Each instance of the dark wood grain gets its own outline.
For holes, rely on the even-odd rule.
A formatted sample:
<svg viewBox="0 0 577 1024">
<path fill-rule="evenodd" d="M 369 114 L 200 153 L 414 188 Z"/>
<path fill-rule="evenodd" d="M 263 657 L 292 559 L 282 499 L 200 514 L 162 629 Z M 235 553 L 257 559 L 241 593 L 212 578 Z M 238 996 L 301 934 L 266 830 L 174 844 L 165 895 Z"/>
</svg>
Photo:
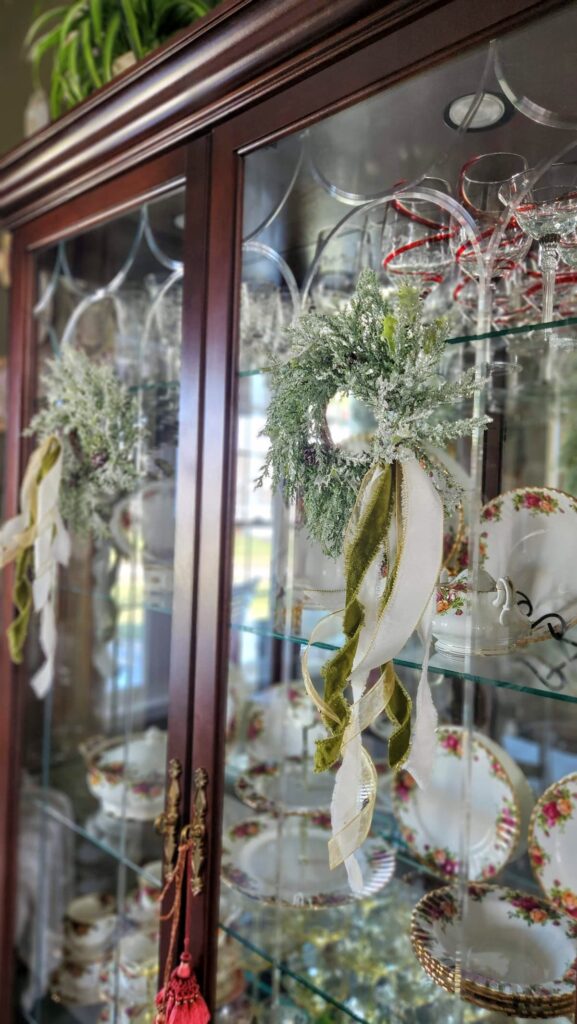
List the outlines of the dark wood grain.
<svg viewBox="0 0 577 1024">
<path fill-rule="evenodd" d="M 541 14 L 563 0 L 489 0 L 481 6 L 459 0 L 333 0 L 329 4 L 311 0 L 232 0 L 221 5 L 213 13 L 5 157 L 0 162 L 0 219 L 12 227 L 116 174 L 223 120 L 289 84 L 329 65 L 429 13 L 436 14 L 435 34 L 427 38 L 429 51 L 442 47 L 444 37 L 456 28 L 459 39 L 474 38 L 477 32 L 517 23 L 538 9 Z"/>
<path fill-rule="evenodd" d="M 184 259 L 185 263 L 181 376 L 181 397 L 177 475 L 176 548 L 168 727 L 168 756 L 178 758 L 182 765 L 182 826 L 191 822 L 193 789 L 192 745 L 195 687 L 195 656 L 197 647 L 198 621 L 199 588 L 197 567 L 199 515 L 198 498 L 202 477 L 202 439 L 201 404 L 203 397 L 206 288 L 206 254 L 209 222 L 210 136 L 205 136 L 195 141 L 188 150 Z M 168 926 L 162 934 L 161 977 L 168 948 Z M 169 898 L 164 908 L 166 914 L 170 903 Z"/>
<path fill-rule="evenodd" d="M 185 183 L 188 154 L 186 146 L 177 148 L 111 182 L 105 184 L 34 221 L 15 233 L 13 244 L 8 396 L 4 517 L 12 516 L 18 511 L 19 485 L 32 442 L 21 438 L 21 431 L 31 418 L 36 387 L 35 332 L 31 313 L 35 296 L 35 251 L 43 246 L 103 222 Z M 0 977 L 7 994 L 11 989 L 16 894 L 18 885 L 18 817 L 23 703 L 29 682 L 25 672 L 12 666 L 4 633 L 12 617 L 12 574 L 10 566 L 3 573 L 0 650 Z M 196 577 L 192 567 L 192 532 L 187 529 L 185 512 L 194 499 L 196 464 L 186 446 L 180 447 L 184 455 L 179 466 L 179 492 L 182 557 L 177 560 L 176 587 L 177 626 L 173 632 L 173 670 L 171 676 L 169 699 L 175 702 L 177 712 L 171 716 L 170 756 L 178 757 L 183 765 L 190 765 L 190 727 L 187 709 L 192 686 L 187 669 L 191 645 L 190 596 Z M 187 236 L 187 310 L 193 309 L 193 317 L 185 313 L 183 344 L 183 418 L 180 437 L 195 437 L 198 402 L 198 378 L 195 370 L 191 372 L 190 339 L 194 340 L 194 312 L 203 305 L 196 298 L 204 293 L 202 274 L 195 283 L 195 267 L 202 264 L 206 199 L 202 191 L 199 202 L 194 201 L 191 234 Z M 207 145 L 201 140 L 189 148 L 193 189 L 205 189 L 208 178 L 202 156 Z"/>
<path fill-rule="evenodd" d="M 9 1005 L 8 995 L 11 991 L 14 958 L 13 935 L 18 873 L 18 837 L 19 783 L 24 673 L 11 664 L 6 637 L 6 630 L 11 621 L 13 612 L 12 600 L 13 570 L 11 566 L 3 570 L 0 631 L 0 983 L 5 994 L 5 1007 Z M 8 365 L 8 397 L 5 482 L 3 515 L 7 518 L 18 513 L 20 480 L 29 445 L 21 436 L 21 424 L 30 417 L 34 371 L 30 313 L 34 292 L 33 263 L 17 234 L 12 245 L 12 286 L 10 306 L 10 335 Z"/>
<path fill-rule="evenodd" d="M 187 904 L 188 925 L 191 936 L 191 947 L 209 1003 L 213 1006 L 216 971 L 216 949 L 220 879 L 220 855 L 224 777 L 224 748 L 228 659 L 228 629 L 231 582 L 232 550 L 231 515 L 234 501 L 236 430 L 236 394 L 234 369 L 236 362 L 234 321 L 237 235 L 240 225 L 240 162 L 226 143 L 213 149 L 210 207 L 210 242 L 207 252 L 207 310 L 204 367 L 202 422 L 202 470 L 199 482 L 199 537 L 198 578 L 199 598 L 196 622 L 196 690 L 194 710 L 193 766 L 206 768 L 209 774 L 208 805 L 209 844 L 204 893 Z"/>
<path fill-rule="evenodd" d="M 53 244 L 68 237 L 88 230 L 141 204 L 158 198 L 167 192 L 185 184 L 187 153 L 187 146 L 180 146 L 145 164 L 94 187 L 88 192 L 83 192 L 66 203 L 40 215 L 20 229 L 19 236 L 24 247 L 31 251 Z"/>
</svg>

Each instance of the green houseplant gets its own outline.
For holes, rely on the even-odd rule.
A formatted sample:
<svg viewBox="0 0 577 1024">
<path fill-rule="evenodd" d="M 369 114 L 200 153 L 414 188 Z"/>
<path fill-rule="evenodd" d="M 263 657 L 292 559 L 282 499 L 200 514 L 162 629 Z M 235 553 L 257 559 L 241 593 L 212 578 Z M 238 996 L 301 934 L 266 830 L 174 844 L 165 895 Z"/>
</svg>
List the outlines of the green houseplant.
<svg viewBox="0 0 577 1024">
<path fill-rule="evenodd" d="M 212 9 L 219 0 L 75 0 L 49 9 L 35 18 L 25 38 L 24 45 L 32 66 L 35 83 L 38 88 L 41 62 L 50 54 L 52 58 L 50 77 L 50 114 L 54 120 L 65 110 L 74 106 L 126 68 L 158 47 L 177 31 L 189 25 Z"/>
</svg>

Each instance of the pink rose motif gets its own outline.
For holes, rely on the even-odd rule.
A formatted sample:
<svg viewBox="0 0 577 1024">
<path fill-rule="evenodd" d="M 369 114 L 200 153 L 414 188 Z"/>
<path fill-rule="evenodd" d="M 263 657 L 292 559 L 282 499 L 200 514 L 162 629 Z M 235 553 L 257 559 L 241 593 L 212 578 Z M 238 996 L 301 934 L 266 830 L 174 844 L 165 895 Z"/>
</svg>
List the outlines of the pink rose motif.
<svg viewBox="0 0 577 1024">
<path fill-rule="evenodd" d="M 459 755 L 461 751 L 461 737 L 456 732 L 448 732 L 441 738 L 441 745 L 447 750 Z"/>
<path fill-rule="evenodd" d="M 524 505 L 529 508 L 536 508 L 540 507 L 541 499 L 540 495 L 533 493 L 526 493 L 524 496 Z"/>
<path fill-rule="evenodd" d="M 542 806 L 542 812 L 550 825 L 554 825 L 561 818 L 561 814 L 558 808 L 556 801 L 552 800 Z"/>
<path fill-rule="evenodd" d="M 535 866 L 540 867 L 544 865 L 544 859 L 543 854 L 540 848 L 533 847 L 531 851 L 531 855 L 533 862 Z"/>
<path fill-rule="evenodd" d="M 511 904 L 517 908 L 528 913 L 541 909 L 539 901 L 535 900 L 532 896 L 519 896 L 511 900 Z"/>
</svg>

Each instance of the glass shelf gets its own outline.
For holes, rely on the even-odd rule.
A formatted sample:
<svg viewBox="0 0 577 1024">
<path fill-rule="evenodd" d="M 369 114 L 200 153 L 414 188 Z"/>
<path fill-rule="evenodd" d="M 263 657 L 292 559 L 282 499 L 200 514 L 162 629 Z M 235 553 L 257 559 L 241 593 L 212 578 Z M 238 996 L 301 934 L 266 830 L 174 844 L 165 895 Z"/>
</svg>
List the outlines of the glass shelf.
<svg viewBox="0 0 577 1024">
<path fill-rule="evenodd" d="M 312 1021 L 323 1019 L 323 1012 L 332 1008 L 348 1020 L 369 1024 L 386 1019 L 394 1006 L 396 1019 L 402 1022 L 435 1021 L 451 1009 L 452 999 L 428 978 L 413 954 L 409 937 L 410 915 L 420 896 L 431 887 L 425 878 L 403 872 L 375 899 L 325 911 L 286 909 L 280 914 L 253 901 L 243 900 L 238 905 L 239 915 L 219 927 L 248 951 L 280 971 L 283 990 L 309 1014 Z M 469 1004 L 463 1004 L 466 1020 L 475 1020 L 486 1015 Z M 280 942 L 276 952 L 271 952 L 270 934 L 274 931 Z"/>
<path fill-rule="evenodd" d="M 428 666 L 431 674 L 467 679 L 499 688 L 508 689 L 577 704 L 577 635 L 574 629 L 568 637 L 560 640 L 551 639 L 529 645 L 515 653 L 497 656 L 475 655 L 466 659 L 433 652 Z M 308 643 L 308 637 L 280 633 L 270 628 L 231 623 L 232 630 L 302 646 Z M 419 670 L 422 664 L 421 657 L 422 648 L 416 639 L 412 638 L 401 654 L 394 660 L 397 665 Z M 326 651 L 338 650 L 339 643 L 335 638 L 335 643 L 315 642 L 312 646 Z"/>
<path fill-rule="evenodd" d="M 152 886 L 159 887 L 158 879 L 145 870 L 143 866 L 138 864 L 122 853 L 122 851 L 112 845 L 92 835 L 86 828 L 63 815 L 40 799 L 34 801 L 39 811 L 83 839 L 93 847 L 109 856 Z M 158 842 L 160 847 L 160 838 Z"/>
</svg>

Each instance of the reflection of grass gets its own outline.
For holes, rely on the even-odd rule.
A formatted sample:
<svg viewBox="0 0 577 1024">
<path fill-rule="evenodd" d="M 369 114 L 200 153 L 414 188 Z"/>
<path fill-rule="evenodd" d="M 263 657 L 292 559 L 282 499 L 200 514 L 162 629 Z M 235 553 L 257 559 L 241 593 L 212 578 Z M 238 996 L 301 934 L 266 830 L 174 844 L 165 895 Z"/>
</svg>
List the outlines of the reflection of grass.
<svg viewBox="0 0 577 1024">
<path fill-rule="evenodd" d="M 257 590 L 250 606 L 250 620 L 268 618 L 269 614 L 269 597 L 272 554 L 272 531 L 268 528 L 257 531 L 240 528 L 235 531 L 234 546 L 234 569 L 233 576 L 235 583 L 239 584 L 254 579 L 259 579 Z"/>
</svg>

